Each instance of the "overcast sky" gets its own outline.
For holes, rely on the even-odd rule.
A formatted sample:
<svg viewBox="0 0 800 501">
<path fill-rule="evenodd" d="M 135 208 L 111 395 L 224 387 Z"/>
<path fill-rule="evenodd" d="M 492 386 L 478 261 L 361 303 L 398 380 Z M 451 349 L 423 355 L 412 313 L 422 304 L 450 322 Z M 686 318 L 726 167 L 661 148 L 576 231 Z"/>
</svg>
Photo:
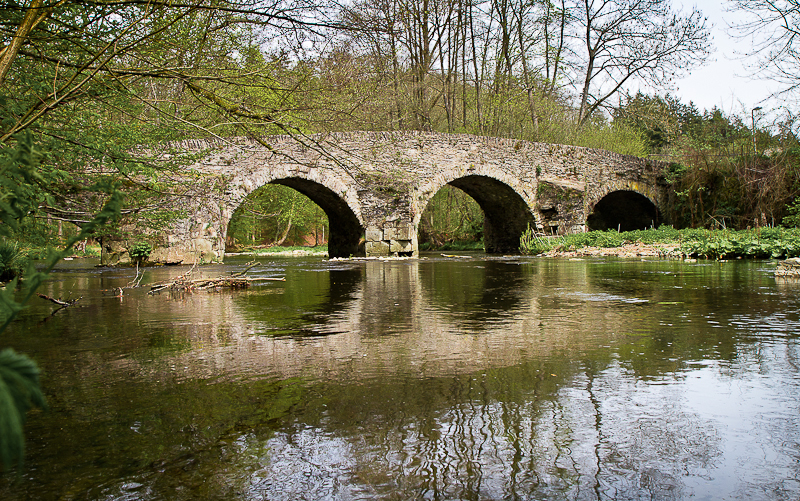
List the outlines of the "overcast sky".
<svg viewBox="0 0 800 501">
<path fill-rule="evenodd" d="M 753 79 L 745 63 L 737 53 L 748 52 L 750 45 L 747 40 L 737 39 L 730 36 L 728 26 L 738 20 L 743 19 L 742 14 L 726 12 L 726 6 L 730 1 L 695 0 L 675 0 L 675 7 L 683 5 L 685 11 L 696 5 L 713 26 L 712 32 L 715 49 L 709 60 L 703 67 L 692 70 L 689 76 L 677 82 L 676 89 L 673 93 L 685 103 L 692 101 L 701 110 L 717 107 L 726 113 L 748 116 L 754 107 L 763 106 L 763 112 L 768 114 L 776 108 L 775 100 L 768 99 L 774 88 L 768 81 Z"/>
</svg>

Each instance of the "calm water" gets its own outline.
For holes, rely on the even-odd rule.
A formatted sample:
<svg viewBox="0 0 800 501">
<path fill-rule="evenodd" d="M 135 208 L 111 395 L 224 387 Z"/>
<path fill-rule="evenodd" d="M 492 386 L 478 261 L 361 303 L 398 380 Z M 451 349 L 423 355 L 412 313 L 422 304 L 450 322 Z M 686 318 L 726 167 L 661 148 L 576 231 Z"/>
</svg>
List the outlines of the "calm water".
<svg viewBox="0 0 800 501">
<path fill-rule="evenodd" d="M 51 314 L 55 306 L 38 298 L 1 341 L 38 360 L 51 411 L 32 414 L 27 425 L 28 455 L 22 474 L 0 479 L 0 499 L 392 499 L 576 499 L 800 499 L 800 282 L 776 282 L 771 262 L 686 262 L 646 260 L 448 259 L 432 255 L 423 260 L 332 262 L 308 258 L 264 259 L 252 276 L 286 277 L 286 282 L 268 282 L 247 290 L 147 295 L 147 287 L 127 291 L 123 298 L 113 297 L 110 288 L 127 284 L 135 273 L 127 269 L 81 269 L 76 260 L 66 264 L 41 291 L 54 297 L 83 297 L 76 306 Z M 201 268 L 194 275 L 217 276 L 244 268 L 245 258 L 233 258 L 224 266 Z M 187 268 L 148 268 L 143 284 L 184 273 Z"/>
</svg>

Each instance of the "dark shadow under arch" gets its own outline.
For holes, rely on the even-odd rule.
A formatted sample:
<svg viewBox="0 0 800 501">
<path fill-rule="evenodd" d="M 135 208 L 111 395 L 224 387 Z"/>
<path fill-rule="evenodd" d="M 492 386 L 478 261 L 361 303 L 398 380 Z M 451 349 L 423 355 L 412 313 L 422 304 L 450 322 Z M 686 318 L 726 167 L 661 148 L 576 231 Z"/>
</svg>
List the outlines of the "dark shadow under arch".
<svg viewBox="0 0 800 501">
<path fill-rule="evenodd" d="M 284 178 L 272 181 L 272 184 L 280 184 L 294 189 L 306 196 L 314 202 L 326 213 L 329 223 L 328 253 L 330 258 L 339 257 L 349 257 L 359 254 L 359 241 L 364 231 L 363 227 L 350 207 L 340 196 L 330 189 L 318 183 L 300 178 Z"/>
<path fill-rule="evenodd" d="M 660 214 L 656 206 L 646 197 L 634 191 L 622 190 L 612 192 L 603 197 L 595 206 L 593 211 L 587 218 L 587 226 L 589 230 L 598 230 L 603 231 L 611 229 L 622 231 L 640 230 L 658 226 L 661 222 Z"/>
<path fill-rule="evenodd" d="M 477 202 L 484 214 L 484 228 L 483 233 L 485 252 L 490 253 L 519 253 L 520 236 L 530 226 L 535 228 L 535 218 L 525 201 L 510 186 L 495 179 L 486 176 L 472 175 L 451 181 L 449 184 L 463 191 Z"/>
</svg>

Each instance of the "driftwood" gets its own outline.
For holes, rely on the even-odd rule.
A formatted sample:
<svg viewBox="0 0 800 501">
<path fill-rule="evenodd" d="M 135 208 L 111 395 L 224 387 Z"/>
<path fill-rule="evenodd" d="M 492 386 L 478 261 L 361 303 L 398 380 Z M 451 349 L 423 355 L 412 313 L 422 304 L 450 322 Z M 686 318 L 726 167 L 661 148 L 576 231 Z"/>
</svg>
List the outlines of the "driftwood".
<svg viewBox="0 0 800 501">
<path fill-rule="evenodd" d="M 66 307 L 71 306 L 82 298 L 73 299 L 69 300 L 63 300 L 59 298 L 54 298 L 37 292 L 37 296 L 43 299 L 48 300 L 62 307 Z"/>
<path fill-rule="evenodd" d="M 153 294 L 164 290 L 179 291 L 202 290 L 208 289 L 223 288 L 239 289 L 249 287 L 253 282 L 266 281 L 285 281 L 285 278 L 253 278 L 244 276 L 247 272 L 259 264 L 255 262 L 250 262 L 245 270 L 231 275 L 213 278 L 205 278 L 191 279 L 190 276 L 194 267 L 186 273 L 168 281 L 152 284 L 149 294 Z"/>
</svg>

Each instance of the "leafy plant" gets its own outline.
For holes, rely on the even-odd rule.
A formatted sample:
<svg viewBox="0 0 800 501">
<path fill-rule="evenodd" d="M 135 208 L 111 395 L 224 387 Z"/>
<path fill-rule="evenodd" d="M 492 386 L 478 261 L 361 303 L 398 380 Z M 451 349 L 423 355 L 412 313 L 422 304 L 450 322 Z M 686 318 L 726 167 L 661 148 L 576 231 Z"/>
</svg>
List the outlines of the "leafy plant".
<svg viewBox="0 0 800 501">
<path fill-rule="evenodd" d="M 11 242 L 4 239 L 0 241 L 0 281 L 7 281 L 19 275 L 25 267 L 27 260 L 25 253 L 21 250 L 16 242 Z"/>
<path fill-rule="evenodd" d="M 520 247 L 521 252 L 528 254 L 538 254 L 555 249 L 560 250 L 578 249 L 585 247 L 616 247 L 626 244 L 638 243 L 647 244 L 667 243 L 680 245 L 680 252 L 688 256 L 716 259 L 722 259 L 738 257 L 749 258 L 788 258 L 800 255 L 800 228 L 789 229 L 777 227 L 770 227 L 751 230 L 736 230 L 676 229 L 670 226 L 663 226 L 657 229 L 640 230 L 618 233 L 612 230 L 581 233 L 552 237 L 537 236 L 530 229 L 522 235 Z"/>
<path fill-rule="evenodd" d="M 39 384 L 39 370 L 35 362 L 26 356 L 8 348 L 0 352 L 0 460 L 7 469 L 15 459 L 20 462 L 24 455 L 23 427 L 27 412 L 34 406 L 42 408 L 47 406 Z"/>
<path fill-rule="evenodd" d="M 800 228 L 800 196 L 795 199 L 793 204 L 787 205 L 787 209 L 788 215 L 783 218 L 783 224 L 787 226 Z"/>
<path fill-rule="evenodd" d="M 24 437 L 22 427 L 29 409 L 35 406 L 44 408 L 46 404 L 39 385 L 39 373 L 36 363 L 24 354 L 16 353 L 13 349 L 8 348 L 0 352 L 0 463 L 8 470 L 15 462 L 21 463 L 24 453 Z M 6 237 L 19 226 L 19 221 L 35 208 L 41 196 L 37 188 L 37 168 L 40 157 L 29 132 L 15 135 L 16 144 L 0 149 L 0 236 Z M 29 261 L 24 275 L 25 281 L 19 300 L 14 296 L 19 282 L 19 277 L 15 278 L 0 291 L 0 334 L 2 334 L 27 303 L 55 265 L 64 257 L 69 255 L 74 244 L 87 238 L 119 215 L 123 196 L 112 187 L 98 185 L 93 187 L 98 193 L 104 190 L 110 194 L 104 207 L 94 218 L 83 226 L 78 234 L 68 239 L 63 249 L 50 251 L 43 269 L 38 271 Z"/>
<path fill-rule="evenodd" d="M 149 243 L 144 241 L 138 241 L 129 247 L 128 252 L 131 259 L 135 262 L 140 264 L 147 260 L 153 250 L 153 246 Z"/>
</svg>

